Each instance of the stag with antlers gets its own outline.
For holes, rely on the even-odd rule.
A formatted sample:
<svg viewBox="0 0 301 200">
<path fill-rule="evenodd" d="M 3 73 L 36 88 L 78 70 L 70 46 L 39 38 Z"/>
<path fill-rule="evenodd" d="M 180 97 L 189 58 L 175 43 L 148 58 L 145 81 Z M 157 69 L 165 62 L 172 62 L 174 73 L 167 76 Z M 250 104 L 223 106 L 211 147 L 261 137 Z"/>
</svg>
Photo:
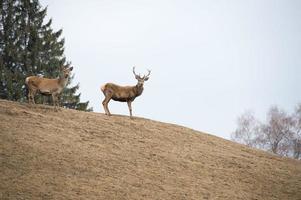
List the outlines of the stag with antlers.
<svg viewBox="0 0 301 200">
<path fill-rule="evenodd" d="M 148 80 L 151 72 L 152 71 L 148 70 L 148 74 L 143 76 L 137 75 L 135 72 L 135 67 L 133 67 L 133 73 L 138 82 L 135 86 L 120 86 L 113 83 L 107 83 L 101 87 L 101 91 L 102 91 L 105 97 L 105 98 L 102 103 L 105 111 L 105 114 L 110 116 L 111 114 L 108 108 L 108 104 L 111 99 L 115 101 L 123 102 L 127 102 L 130 114 L 131 119 L 132 117 L 132 107 L 131 105 L 135 98 L 141 95 L 143 91 L 144 87 L 143 89 L 144 82 Z"/>
</svg>

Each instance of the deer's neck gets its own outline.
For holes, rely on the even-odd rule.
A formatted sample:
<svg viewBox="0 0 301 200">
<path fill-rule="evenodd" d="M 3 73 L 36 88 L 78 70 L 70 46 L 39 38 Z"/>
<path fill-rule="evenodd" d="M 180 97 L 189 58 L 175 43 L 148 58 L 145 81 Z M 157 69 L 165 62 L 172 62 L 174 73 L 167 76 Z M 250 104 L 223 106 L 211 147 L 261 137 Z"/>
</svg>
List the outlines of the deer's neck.
<svg viewBox="0 0 301 200">
<path fill-rule="evenodd" d="M 58 78 L 58 82 L 61 87 L 65 87 L 66 86 L 68 81 L 68 77 L 66 78 L 65 79 L 64 75 L 62 75 Z"/>
<path fill-rule="evenodd" d="M 141 95 L 143 91 L 144 87 L 143 89 L 143 84 L 137 84 L 135 87 L 136 93 L 136 97 Z"/>
</svg>

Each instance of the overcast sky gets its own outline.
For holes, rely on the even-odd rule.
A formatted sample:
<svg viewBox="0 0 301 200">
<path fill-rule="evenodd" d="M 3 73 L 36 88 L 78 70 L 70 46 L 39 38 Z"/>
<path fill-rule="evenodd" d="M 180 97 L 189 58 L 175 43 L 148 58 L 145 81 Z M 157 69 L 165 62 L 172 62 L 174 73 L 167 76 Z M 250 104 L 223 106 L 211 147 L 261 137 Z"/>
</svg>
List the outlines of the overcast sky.
<svg viewBox="0 0 301 200">
<path fill-rule="evenodd" d="M 276 105 L 288 111 L 292 111 L 301 98 L 301 0 L 191 0 L 91 0 L 83 1 L 61 0 L 41 0 L 42 6 L 48 6 L 48 18 L 53 18 L 53 28 L 57 30 L 62 28 L 65 41 L 65 55 L 75 68 L 75 83 L 79 82 L 83 101 L 89 100 L 95 112 L 104 112 L 101 103 L 103 96 L 99 89 L 101 85 L 107 82 L 112 82 L 122 85 L 135 85 L 136 81 L 132 72 L 132 67 L 136 66 L 137 73 L 146 73 L 148 68 L 152 70 L 150 78 L 145 84 L 144 93 L 133 102 L 133 115 L 178 124 L 226 138 L 230 138 L 230 134 L 236 127 L 236 118 L 246 110 L 253 110 L 258 118 L 264 119 L 266 112 L 271 105 Z M 112 102 L 108 105 L 112 113 L 128 115 L 128 109 L 126 103 Z"/>
</svg>

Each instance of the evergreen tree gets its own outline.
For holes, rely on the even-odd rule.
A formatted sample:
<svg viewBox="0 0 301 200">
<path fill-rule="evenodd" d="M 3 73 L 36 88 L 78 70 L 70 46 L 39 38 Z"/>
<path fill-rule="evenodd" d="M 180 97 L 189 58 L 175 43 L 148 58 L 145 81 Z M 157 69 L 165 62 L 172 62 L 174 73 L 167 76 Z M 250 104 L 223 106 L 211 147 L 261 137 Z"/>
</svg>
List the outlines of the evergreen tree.
<svg viewBox="0 0 301 200">
<path fill-rule="evenodd" d="M 47 8 L 42 8 L 38 0 L 0 0 L 0 39 L 0 98 L 19 101 L 27 101 L 27 93 L 24 81 L 27 76 L 41 74 L 46 77 L 53 78 L 58 77 L 61 66 L 68 64 L 64 55 L 64 40 L 62 37 L 62 30 L 54 31 L 51 27 L 52 19 L 45 23 L 45 17 L 47 12 Z M 88 108 L 88 102 L 80 103 L 80 94 L 76 94 L 79 88 L 78 83 L 76 86 L 70 87 L 73 76 L 64 90 L 61 96 L 62 106 L 68 108 L 89 111 L 93 109 Z M 41 103 L 45 100 L 41 95 L 35 99 L 37 103 Z"/>
</svg>

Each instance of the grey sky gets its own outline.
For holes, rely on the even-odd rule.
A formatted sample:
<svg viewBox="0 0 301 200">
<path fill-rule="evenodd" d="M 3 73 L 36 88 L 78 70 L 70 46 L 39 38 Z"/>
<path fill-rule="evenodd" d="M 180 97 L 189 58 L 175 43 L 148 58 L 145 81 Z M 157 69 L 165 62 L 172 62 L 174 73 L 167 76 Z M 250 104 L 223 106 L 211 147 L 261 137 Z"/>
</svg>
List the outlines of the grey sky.
<svg viewBox="0 0 301 200">
<path fill-rule="evenodd" d="M 114 82 L 121 85 L 132 85 L 136 84 L 131 68 L 135 65 L 138 72 L 145 73 L 147 68 L 153 70 L 150 79 L 145 84 L 145 90 L 141 97 L 137 98 L 133 104 L 133 115 L 183 125 L 202 131 L 208 132 L 229 139 L 230 133 L 236 128 L 236 117 L 246 110 L 253 110 L 258 118 L 264 118 L 266 112 L 271 105 L 277 105 L 289 111 L 293 110 L 295 105 L 301 101 L 301 1 L 295 0 L 185 0 L 179 1 L 173 0 L 101 0 L 74 1 L 68 0 L 52 1 L 42 0 L 41 4 L 48 7 L 48 17 L 53 18 L 53 29 L 63 28 L 63 34 L 65 38 L 66 56 L 72 63 L 75 68 L 75 78 L 74 83 L 79 82 L 83 100 L 89 100 L 95 112 L 104 112 L 101 103 L 103 96 L 99 89 L 102 84 L 108 82 Z M 129 115 L 126 103 L 111 102 L 109 106 L 112 113 Z"/>
</svg>

